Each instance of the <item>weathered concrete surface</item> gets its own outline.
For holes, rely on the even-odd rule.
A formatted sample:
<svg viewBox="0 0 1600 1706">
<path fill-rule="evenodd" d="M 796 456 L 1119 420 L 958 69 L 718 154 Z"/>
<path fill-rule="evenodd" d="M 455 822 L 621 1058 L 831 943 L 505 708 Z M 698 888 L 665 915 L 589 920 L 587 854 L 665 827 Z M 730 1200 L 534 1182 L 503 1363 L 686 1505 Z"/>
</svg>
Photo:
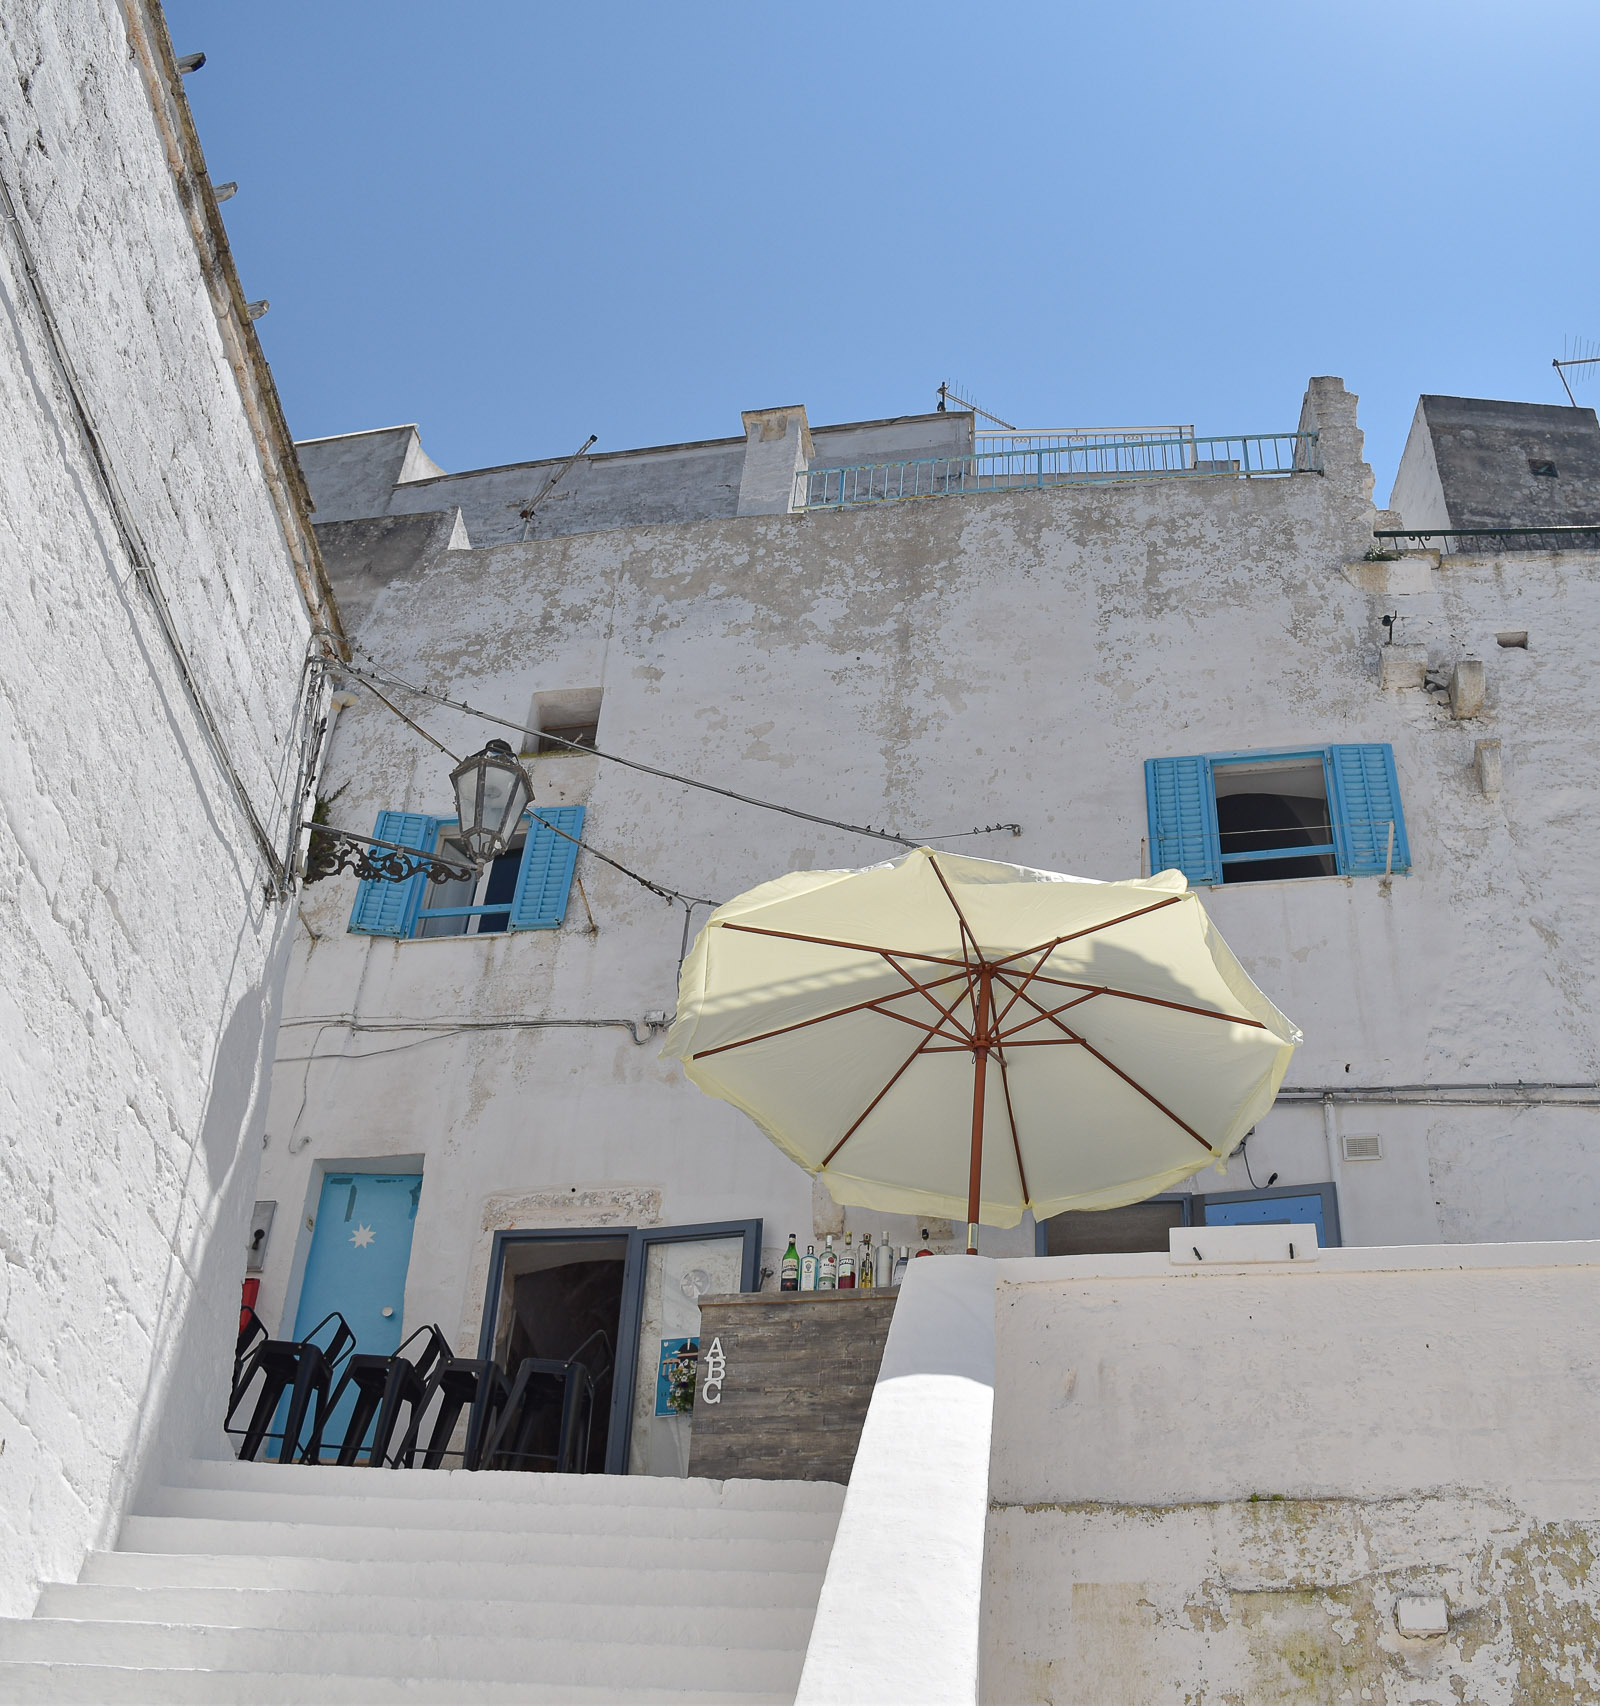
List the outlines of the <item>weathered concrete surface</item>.
<svg viewBox="0 0 1600 1706">
<path fill-rule="evenodd" d="M 513 721 L 528 718 L 536 694 L 602 685 L 600 746 L 804 809 L 919 836 L 1015 819 L 1025 830 L 948 845 L 1107 879 L 1136 873 L 1147 851 L 1143 760 L 1164 754 L 1370 741 L 1394 743 L 1413 852 L 1409 877 L 1262 883 L 1209 890 L 1205 902 L 1248 970 L 1307 1032 L 1293 1072 L 1301 1085 L 1592 1079 L 1600 1074 L 1595 975 L 1600 929 L 1587 871 L 1600 831 L 1600 732 L 1571 713 L 1572 685 L 1600 665 L 1600 587 L 1583 556 L 1364 562 L 1373 515 L 1344 392 L 1321 389 L 1334 472 L 1276 481 L 1201 481 L 959 497 L 845 513 L 736 518 L 439 553 L 378 591 L 356 637 L 374 657 Z M 497 1193 L 644 1186 L 658 1191 L 666 1224 L 763 1214 L 771 1241 L 813 1222 L 809 1183 L 732 1111 L 703 1097 L 621 1029 L 352 1034 L 350 1019 L 627 1018 L 673 1009 L 684 914 L 580 854 L 595 933 L 576 893 L 561 931 L 401 943 L 347 935 L 352 882 L 320 884 L 303 905 L 261 1191 L 284 1205 L 262 1295 L 272 1321 L 298 1294 L 292 1228 L 332 1158 L 426 1155 L 406 1318 L 461 1330 L 478 1318 L 483 1277 L 472 1268 L 487 1198 Z M 1368 1244 L 1600 1235 L 1600 1115 L 1588 1108 L 1336 1108 L 1331 1145 L 1318 1107 L 1280 1106 L 1250 1140 L 1256 1179 L 1338 1182 L 1346 1240 Z M 784 869 L 865 864 L 893 849 L 579 757 L 545 757 L 533 772 L 538 800 L 588 802 L 587 838 L 628 865 L 691 895 L 720 901 Z M 383 807 L 449 811 L 446 763 L 366 694 L 338 723 L 325 781 L 342 823 L 366 829 Z M 1457 724 L 1440 694 L 1379 687 L 1380 616 L 1400 610 L 1396 633 L 1442 671 L 1467 652 L 1487 660 L 1480 716 Z M 405 705 L 458 752 L 505 731 L 411 699 Z M 1473 766 L 1477 738 L 1503 740 L 1502 793 L 1485 797 Z M 1337 1140 L 1342 1131 L 1381 1133 L 1383 1160 L 1343 1166 Z M 1246 1188 L 1239 1161 L 1199 1188 Z M 1501 650 L 1495 631 L 1529 629 L 1529 649 Z"/>
<path fill-rule="evenodd" d="M 1572 1703 L 1600 1700 L 1600 1482 L 1591 1445 L 1600 1381 L 1590 1326 L 1600 1299 L 1600 1243 L 1323 1251 L 1315 1264 L 1177 1269 L 1154 1255 L 1000 1263 L 995 1322 L 995 1405 L 986 1562 L 983 1700 L 1060 1706 L 1257 1706 L 1263 1702 Z M 1444 1597 L 1449 1632 L 1429 1639 L 1402 1637 L 1394 1615 L 1400 1596 Z"/>
<path fill-rule="evenodd" d="M 108 0 L 62 0 L 9 10 L 0 37 L 0 168 L 20 223 L 0 234 L 0 549 L 8 630 L 0 690 L 0 1254 L 0 1610 L 27 1612 L 40 1577 L 71 1578 L 88 1544 L 109 1542 L 133 1481 L 196 1449 L 216 1450 L 260 1132 L 290 908 L 264 897 L 268 874 L 118 535 L 22 268 L 17 235 L 27 240 L 87 406 L 206 700 L 259 818 L 286 841 L 299 748 L 297 705 L 310 626 L 290 548 L 314 553 L 308 525 L 280 502 L 293 468 L 246 408 L 230 353 L 251 336 L 203 273 L 187 210 L 202 193 L 197 164 L 157 121 L 140 62 L 165 42 L 158 16 Z M 169 99 L 182 99 L 168 58 Z"/>
<path fill-rule="evenodd" d="M 1591 408 L 1426 395 L 1420 399 L 1393 488 L 1390 504 L 1404 515 L 1406 528 L 1501 528 L 1600 524 L 1600 422 Z M 1534 473 L 1532 463 L 1554 463 L 1555 475 Z"/>
<path fill-rule="evenodd" d="M 1274 1701 L 1297 1706 L 1441 1706 L 1458 1700 L 1483 1706 L 1585 1706 L 1600 1698 L 1600 1523 L 1541 1522 L 1510 1506 L 1478 1498 L 1313 1501 L 1264 1499 L 1158 1509 L 1094 1505 L 997 1507 L 988 1521 L 986 1590 L 992 1610 L 979 1698 L 996 1706 L 1266 1706 Z M 1449 1632 L 1440 1638 L 1406 1638 L 1396 1628 L 1396 1600 L 1408 1595 L 1443 1595 L 1449 1609 Z"/>
<path fill-rule="evenodd" d="M 636 526 L 690 522 L 736 515 L 747 455 L 747 437 L 591 453 L 566 470 L 529 519 L 521 515 L 568 458 L 561 457 L 447 474 L 426 456 L 414 425 L 303 442 L 298 448 L 322 523 L 460 508 L 474 544 L 488 545 Z M 962 411 L 811 428 L 809 457 L 817 466 L 967 454 L 972 448 L 972 414 Z"/>
</svg>

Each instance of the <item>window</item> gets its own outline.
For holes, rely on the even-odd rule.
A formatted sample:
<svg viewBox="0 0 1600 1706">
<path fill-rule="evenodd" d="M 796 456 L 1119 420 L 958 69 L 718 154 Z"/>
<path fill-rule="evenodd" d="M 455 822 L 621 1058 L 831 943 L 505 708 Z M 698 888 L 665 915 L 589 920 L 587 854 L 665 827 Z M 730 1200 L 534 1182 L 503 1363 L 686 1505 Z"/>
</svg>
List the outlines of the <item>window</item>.
<svg viewBox="0 0 1600 1706">
<path fill-rule="evenodd" d="M 1195 1197 L 1195 1223 L 1209 1226 L 1308 1223 L 1316 1225 L 1319 1245 L 1324 1248 L 1340 1246 L 1342 1239 L 1335 1185 L 1328 1183 L 1209 1194 Z"/>
<path fill-rule="evenodd" d="M 1409 854 L 1392 748 L 1384 743 L 1272 752 L 1237 752 L 1150 760 L 1145 763 L 1152 869 L 1179 868 L 1192 884 L 1235 883 L 1330 875 L 1388 875 L 1409 870 Z"/>
<path fill-rule="evenodd" d="M 545 755 L 570 753 L 575 745 L 592 750 L 597 746 L 602 693 L 599 687 L 543 692 L 534 695 L 521 755 L 525 759 Z"/>
<path fill-rule="evenodd" d="M 506 853 L 463 882 L 432 883 L 420 875 L 402 883 L 362 881 L 348 927 L 353 932 L 402 938 L 448 936 L 559 928 L 565 913 L 585 811 L 581 805 L 531 809 L 524 821 L 524 832 Z M 378 816 L 374 838 L 450 856 L 460 850 L 451 837 L 458 824 L 419 813 L 385 812 Z"/>
<path fill-rule="evenodd" d="M 1317 1227 L 1319 1245 L 1325 1248 L 1340 1245 L 1341 1236 L 1336 1187 L 1330 1183 L 1307 1184 L 1205 1194 L 1166 1193 L 1123 1208 L 1095 1211 L 1066 1211 L 1036 1225 L 1036 1255 L 1081 1255 L 1168 1251 L 1173 1227 L 1307 1222 Z"/>
</svg>

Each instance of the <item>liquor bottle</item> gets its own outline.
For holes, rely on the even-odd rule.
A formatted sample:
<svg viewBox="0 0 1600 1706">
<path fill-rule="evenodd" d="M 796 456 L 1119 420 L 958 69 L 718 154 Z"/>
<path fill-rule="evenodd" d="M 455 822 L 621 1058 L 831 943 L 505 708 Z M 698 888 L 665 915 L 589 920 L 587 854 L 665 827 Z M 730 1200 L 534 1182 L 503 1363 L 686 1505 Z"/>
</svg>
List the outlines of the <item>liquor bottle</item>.
<svg viewBox="0 0 1600 1706">
<path fill-rule="evenodd" d="M 857 1261 L 857 1289 L 873 1289 L 876 1283 L 876 1277 L 873 1251 L 870 1234 L 864 1233 Z"/>
<path fill-rule="evenodd" d="M 909 1246 L 901 1245 L 893 1270 L 893 1281 L 895 1286 L 901 1285 L 904 1279 L 909 1259 Z"/>
<path fill-rule="evenodd" d="M 808 1245 L 806 1254 L 800 1264 L 799 1289 L 806 1292 L 816 1291 L 818 1283 L 818 1262 L 813 1245 Z"/>
<path fill-rule="evenodd" d="M 856 1266 L 854 1253 L 852 1247 L 852 1234 L 847 1231 L 845 1237 L 845 1248 L 839 1259 L 837 1277 L 838 1289 L 854 1289 L 856 1285 Z"/>
<path fill-rule="evenodd" d="M 800 1283 L 800 1260 L 797 1249 L 795 1235 L 791 1233 L 788 1245 L 781 1260 L 780 1269 L 780 1290 L 784 1292 L 798 1291 Z"/>
<path fill-rule="evenodd" d="M 929 1228 L 923 1228 L 921 1232 L 922 1245 L 915 1253 L 916 1257 L 930 1256 L 934 1253 L 929 1244 Z"/>
<path fill-rule="evenodd" d="M 878 1286 L 888 1288 L 894 1283 L 894 1252 L 889 1242 L 889 1233 L 885 1230 L 880 1235 L 880 1242 L 876 1252 L 874 1265 L 875 1279 Z"/>
<path fill-rule="evenodd" d="M 838 1257 L 833 1247 L 833 1234 L 826 1235 L 825 1247 L 818 1265 L 817 1290 L 833 1290 L 837 1288 L 838 1278 Z"/>
</svg>

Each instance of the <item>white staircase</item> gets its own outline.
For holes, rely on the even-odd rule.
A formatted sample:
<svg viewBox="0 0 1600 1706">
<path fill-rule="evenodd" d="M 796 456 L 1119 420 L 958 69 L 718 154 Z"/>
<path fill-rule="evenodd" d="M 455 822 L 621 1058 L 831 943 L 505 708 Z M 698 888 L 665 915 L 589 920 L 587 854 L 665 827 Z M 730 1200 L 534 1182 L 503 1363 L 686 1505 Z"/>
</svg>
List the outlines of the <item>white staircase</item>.
<svg viewBox="0 0 1600 1706">
<path fill-rule="evenodd" d="M 617 1703 L 792 1704 L 845 1489 L 824 1483 L 380 1470 L 197 1461 L 127 1518 L 116 1550 L 91 1554 L 77 1583 L 46 1586 L 32 1618 L 0 1620 L 0 1701 L 130 1703 L 450 1702 Z"/>
</svg>

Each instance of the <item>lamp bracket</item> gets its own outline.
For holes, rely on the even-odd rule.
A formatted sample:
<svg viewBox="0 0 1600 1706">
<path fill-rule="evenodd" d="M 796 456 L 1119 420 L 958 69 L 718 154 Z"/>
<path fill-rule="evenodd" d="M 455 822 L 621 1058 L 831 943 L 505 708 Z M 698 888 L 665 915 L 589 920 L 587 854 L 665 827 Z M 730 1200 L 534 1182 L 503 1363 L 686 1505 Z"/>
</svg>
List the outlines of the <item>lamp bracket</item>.
<svg viewBox="0 0 1600 1706">
<path fill-rule="evenodd" d="M 479 867 L 469 862 L 444 859 L 421 850 L 312 822 L 301 827 L 312 831 L 305 862 L 304 881 L 307 885 L 348 870 L 365 881 L 406 882 L 421 874 L 433 882 L 464 881 L 476 875 Z"/>
</svg>

